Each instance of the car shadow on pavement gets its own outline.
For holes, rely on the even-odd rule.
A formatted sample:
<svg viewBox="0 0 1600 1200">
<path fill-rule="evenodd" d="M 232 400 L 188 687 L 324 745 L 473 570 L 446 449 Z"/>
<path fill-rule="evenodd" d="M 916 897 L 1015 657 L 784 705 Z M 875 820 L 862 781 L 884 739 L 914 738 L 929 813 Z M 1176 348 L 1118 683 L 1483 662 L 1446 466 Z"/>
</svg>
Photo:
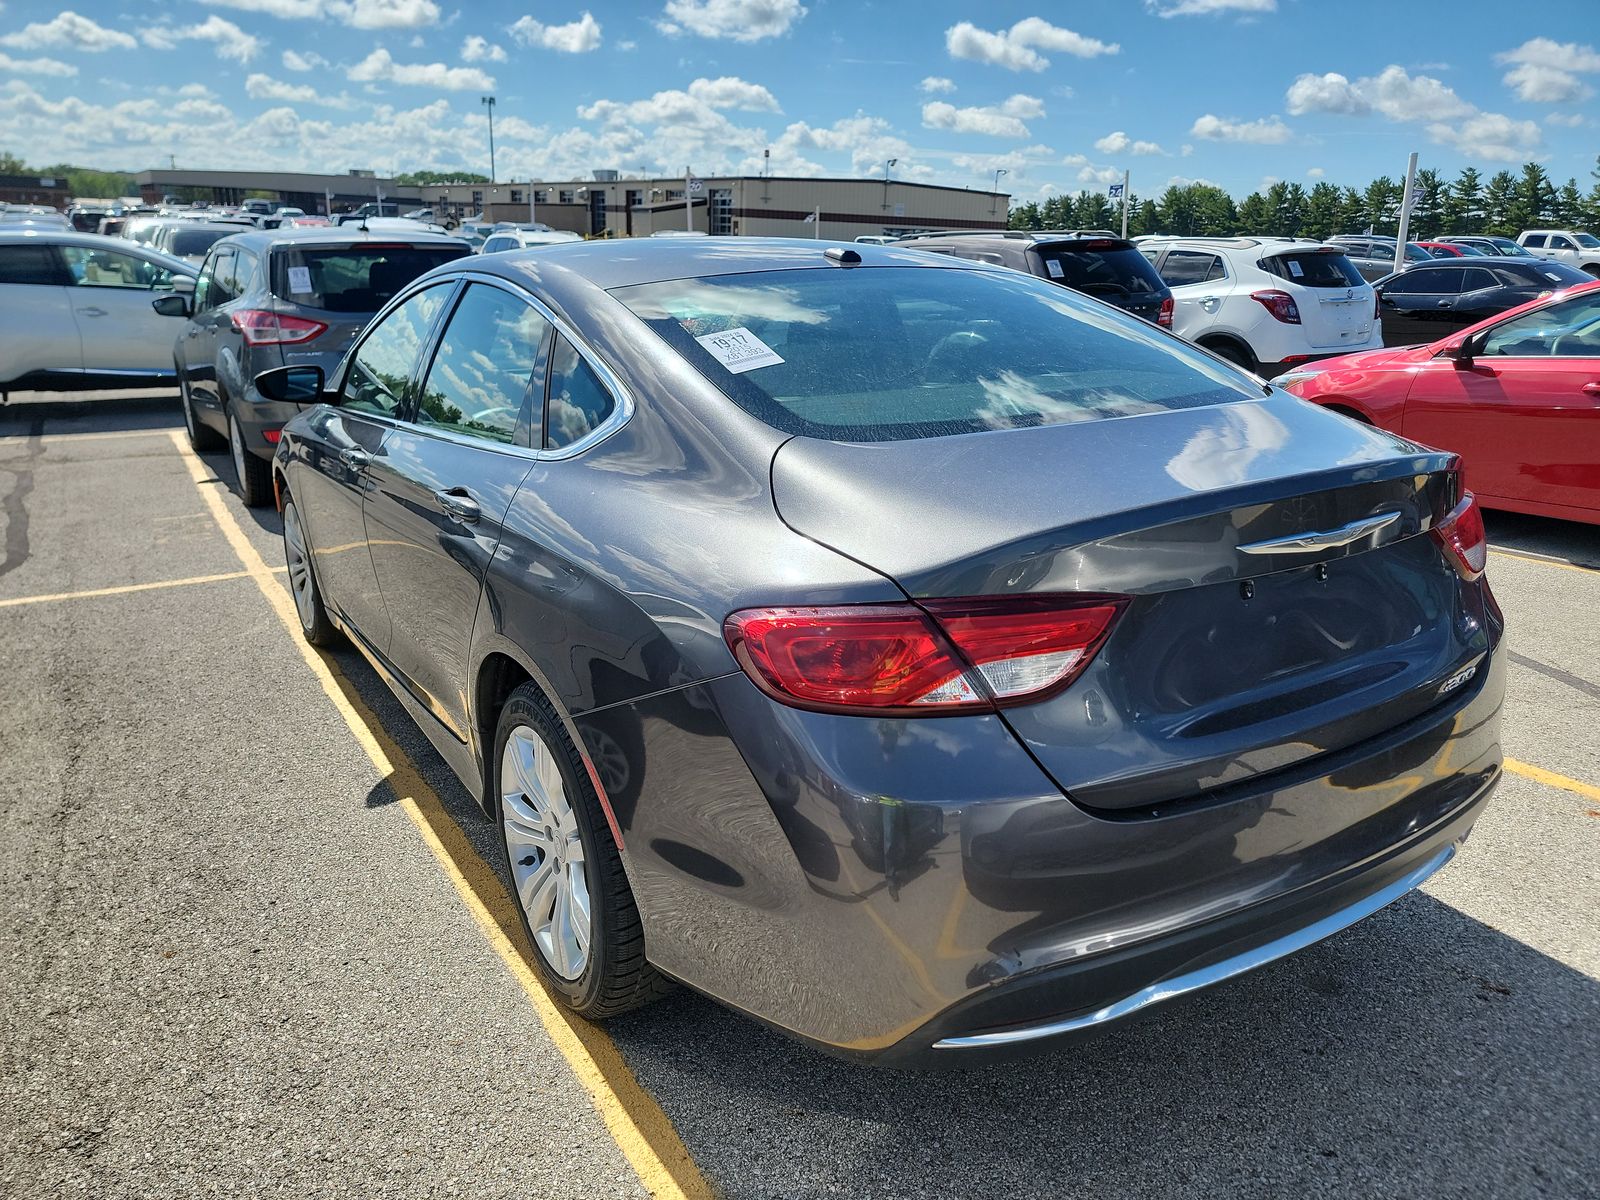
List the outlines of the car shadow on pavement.
<svg viewBox="0 0 1600 1200">
<path fill-rule="evenodd" d="M 1484 513 L 1491 548 L 1550 557 L 1578 566 L 1600 571 L 1600 526 L 1583 523 L 1508 512 L 1492 511 Z"/>
<path fill-rule="evenodd" d="M 53 393 L 15 392 L 9 402 L 0 406 L 0 437 L 32 433 L 36 427 L 46 428 L 50 434 L 123 432 L 181 427 L 181 413 L 176 389 L 149 389 L 133 392 L 99 393 Z"/>
</svg>

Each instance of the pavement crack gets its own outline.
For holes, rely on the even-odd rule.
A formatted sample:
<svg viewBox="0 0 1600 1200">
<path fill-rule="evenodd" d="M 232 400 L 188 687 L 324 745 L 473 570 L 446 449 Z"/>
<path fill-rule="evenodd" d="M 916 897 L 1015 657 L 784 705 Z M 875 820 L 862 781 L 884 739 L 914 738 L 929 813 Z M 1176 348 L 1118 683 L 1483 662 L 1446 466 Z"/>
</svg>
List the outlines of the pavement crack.
<svg viewBox="0 0 1600 1200">
<path fill-rule="evenodd" d="M 1600 685 L 1561 669 L 1514 651 L 1507 651 L 1509 660 L 1516 665 L 1532 670 L 1547 677 L 1563 683 L 1595 699 L 1600 699 Z"/>
<path fill-rule="evenodd" d="M 26 453 L 17 461 L 20 465 L 3 464 L 0 468 L 14 474 L 15 482 L 0 504 L 6 519 L 4 558 L 0 562 L 0 576 L 4 576 L 28 559 L 30 551 L 28 498 L 34 487 L 34 464 L 43 452 L 42 438 L 44 425 L 44 416 L 36 416 L 30 424 Z"/>
</svg>

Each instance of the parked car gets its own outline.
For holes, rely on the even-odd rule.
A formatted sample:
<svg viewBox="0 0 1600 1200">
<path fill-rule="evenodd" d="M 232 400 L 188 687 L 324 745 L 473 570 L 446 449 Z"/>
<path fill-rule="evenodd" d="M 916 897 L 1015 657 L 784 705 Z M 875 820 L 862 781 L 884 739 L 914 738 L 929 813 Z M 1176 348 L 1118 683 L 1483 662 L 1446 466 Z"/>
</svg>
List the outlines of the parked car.
<svg viewBox="0 0 1600 1200">
<path fill-rule="evenodd" d="M 153 249 L 199 266 L 211 248 L 220 239 L 240 234 L 246 227 L 234 223 L 181 221 L 164 224 L 154 230 L 147 244 Z"/>
<path fill-rule="evenodd" d="M 187 263 L 124 241 L 57 228 L 25 229 L 0 228 L 0 346 L 0 392 L 26 390 L 62 391 L 155 384 L 172 379 L 170 347 L 171 325 L 151 310 L 151 299 L 193 282 L 196 269 Z"/>
<path fill-rule="evenodd" d="M 1510 238 L 1494 236 L 1460 235 L 1438 238 L 1439 242 L 1448 244 L 1473 247 L 1488 255 L 1529 258 L 1536 256 Z"/>
<path fill-rule="evenodd" d="M 572 232 L 547 229 L 540 231 L 510 228 L 496 230 L 484 240 L 480 252 L 486 254 L 583 240 L 580 234 Z"/>
<path fill-rule="evenodd" d="M 1083 293 L 1165 327 L 1173 324 L 1174 300 L 1171 290 L 1148 260 L 1128 241 L 1098 233 L 1057 233 L 1014 231 L 980 232 L 940 233 L 907 237 L 894 243 L 908 248 L 1009 267 Z"/>
<path fill-rule="evenodd" d="M 1600 291 L 1600 282 L 1584 281 L 1423 346 L 1348 356 L 1284 376 L 1278 383 L 1296 394 L 1417 442 L 1448 449 L 1463 456 L 1467 484 L 1486 507 L 1600 524 Z"/>
<path fill-rule="evenodd" d="M 1589 281 L 1587 274 L 1562 264 L 1529 259 L 1484 259 L 1468 263 L 1458 259 L 1419 264 L 1376 283 L 1384 346 L 1402 346 L 1434 342 L 1487 318 L 1555 291 Z"/>
<path fill-rule="evenodd" d="M 54 210 L 37 206 L 13 206 L 0 211 L 0 228 L 18 230 L 22 229 L 51 230 L 70 230 L 74 228 L 65 215 Z"/>
<path fill-rule="evenodd" d="M 257 378 L 261 392 L 308 406 L 283 429 L 275 460 L 289 582 L 306 638 L 323 645 L 348 632 L 495 822 L 537 971 L 581 1015 L 606 1018 L 652 999 L 671 977 L 812 1042 L 851 1056 L 952 1061 L 1085 1031 L 1260 965 L 1360 920 L 1445 865 L 1501 775 L 1502 618 L 1486 584 L 1483 521 L 1449 454 L 1422 449 L 1274 391 L 1149 324 L 1031 275 L 896 247 L 729 238 L 575 243 L 458 262 L 411 283 L 378 316 L 336 370 L 288 365 Z"/>
<path fill-rule="evenodd" d="M 175 343 L 166 339 L 177 375 L 188 436 L 197 451 L 228 445 L 232 453 L 242 501 L 261 506 L 272 498 L 268 466 L 280 429 L 296 408 L 261 397 L 251 383 L 258 372 L 286 364 L 312 364 L 330 372 L 373 314 L 417 275 L 470 253 L 458 240 L 422 233 L 405 235 L 328 229 L 245 232 L 215 243 L 206 257 L 193 297 L 173 296 L 162 309 L 189 318 Z"/>
<path fill-rule="evenodd" d="M 1439 241 L 1420 241 L 1415 244 L 1426 250 L 1435 258 L 1481 257 L 1490 252 L 1470 244 L 1462 244 Z"/>
<path fill-rule="evenodd" d="M 1600 278 L 1600 239 L 1585 231 L 1536 230 L 1520 233 L 1516 242 L 1537 257 L 1562 263 L 1580 269 L 1590 276 Z"/>
<path fill-rule="evenodd" d="M 1373 291 L 1340 248 L 1315 242 L 1286 239 L 1231 238 L 1151 239 L 1142 240 L 1139 247 L 1171 288 L 1174 301 L 1173 331 L 1235 364 L 1268 378 L 1293 364 L 1382 344 Z"/>
<path fill-rule="evenodd" d="M 276 209 L 272 212 L 259 217 L 256 223 L 259 228 L 272 229 L 280 228 L 285 221 L 306 215 L 303 209 L 296 207 L 284 206 Z"/>
<path fill-rule="evenodd" d="M 301 213 L 287 217 L 280 223 L 279 228 L 329 228 L 332 223 L 328 217 L 322 215 Z"/>
<path fill-rule="evenodd" d="M 853 240 L 858 243 L 880 245 L 891 244 L 899 239 L 895 236 L 883 235 L 859 235 Z"/>
<path fill-rule="evenodd" d="M 101 220 L 112 215 L 110 206 L 105 204 L 73 204 L 68 207 L 65 214 L 75 230 L 88 233 L 97 233 Z"/>
<path fill-rule="evenodd" d="M 275 202 L 266 198 L 253 197 L 245 199 L 240 206 L 240 211 L 254 218 L 264 217 L 273 212 L 276 206 Z"/>
<path fill-rule="evenodd" d="M 393 201 L 374 202 L 366 202 L 351 212 L 338 214 L 333 217 L 333 223 L 340 226 L 351 223 L 359 224 L 367 218 L 378 217 L 388 217 L 397 218 L 401 216 L 400 205 Z"/>
<path fill-rule="evenodd" d="M 1369 281 L 1382 278 L 1394 272 L 1396 240 L 1391 238 L 1349 235 L 1340 235 L 1327 239 L 1327 244 L 1339 247 L 1362 276 Z M 1405 268 L 1417 263 L 1432 261 L 1435 256 L 1415 242 L 1407 242 L 1404 259 Z"/>
</svg>

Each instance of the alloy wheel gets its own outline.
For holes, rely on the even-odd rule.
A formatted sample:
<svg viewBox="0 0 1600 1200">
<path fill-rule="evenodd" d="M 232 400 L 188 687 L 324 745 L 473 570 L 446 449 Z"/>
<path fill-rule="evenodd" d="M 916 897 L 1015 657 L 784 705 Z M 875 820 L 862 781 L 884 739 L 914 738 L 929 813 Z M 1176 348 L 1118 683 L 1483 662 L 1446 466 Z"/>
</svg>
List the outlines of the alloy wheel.
<svg viewBox="0 0 1600 1200">
<path fill-rule="evenodd" d="M 519 725 L 512 729 L 505 745 L 500 766 L 500 806 L 514 886 L 540 954 L 551 969 L 564 980 L 580 979 L 589 961 L 593 926 L 584 847 L 579 825 L 558 764 L 543 736 L 531 726 Z"/>
<path fill-rule="evenodd" d="M 283 524 L 286 564 L 292 593 L 303 627 L 311 630 L 315 621 L 315 609 L 310 561 L 303 532 L 296 507 L 291 503 L 285 503 L 283 515 Z"/>
</svg>

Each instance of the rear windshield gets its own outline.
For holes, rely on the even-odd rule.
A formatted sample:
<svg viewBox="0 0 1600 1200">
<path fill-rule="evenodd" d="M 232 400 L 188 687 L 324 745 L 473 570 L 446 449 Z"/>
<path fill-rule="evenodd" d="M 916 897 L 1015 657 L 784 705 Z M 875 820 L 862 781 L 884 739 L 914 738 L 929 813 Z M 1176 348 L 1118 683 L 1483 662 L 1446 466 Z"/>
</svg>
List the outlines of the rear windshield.
<svg viewBox="0 0 1600 1200">
<path fill-rule="evenodd" d="M 1022 273 L 917 267 L 794 270 L 678 280 L 616 289 L 614 295 L 738 406 L 784 432 L 837 440 L 886 441 L 1085 421 L 1225 403 L 1262 395 L 1243 376 L 1138 319 Z"/>
<path fill-rule="evenodd" d="M 1530 283 L 1536 283 L 1547 288 L 1560 289 L 1585 283 L 1593 282 L 1593 278 L 1581 270 L 1556 261 L 1537 261 L 1526 264 L 1516 264 L 1514 268 L 1503 268 L 1504 272 L 1512 278 L 1516 286 L 1524 286 Z"/>
<path fill-rule="evenodd" d="M 351 247 L 313 246 L 279 248 L 273 256 L 271 293 L 294 304 L 341 313 L 374 313 L 411 280 L 440 264 L 457 259 L 471 252 L 465 245 L 439 245 L 417 246 L 368 244 Z"/>
<path fill-rule="evenodd" d="M 1264 258 L 1259 264 L 1261 268 L 1289 282 L 1313 288 L 1344 288 L 1364 285 L 1365 280 L 1344 253 L 1312 250 L 1291 252 Z"/>
<path fill-rule="evenodd" d="M 1134 248 L 1095 249 L 1058 245 L 1045 244 L 1034 247 L 1044 264 L 1047 278 L 1084 293 L 1114 300 L 1120 297 L 1149 295 L 1163 291 L 1166 286 L 1149 261 Z"/>
<path fill-rule="evenodd" d="M 202 255 L 217 241 L 224 237 L 231 236 L 239 232 L 236 228 L 225 230 L 181 230 L 171 235 L 169 244 L 165 248 L 168 253 L 181 256 Z"/>
</svg>

